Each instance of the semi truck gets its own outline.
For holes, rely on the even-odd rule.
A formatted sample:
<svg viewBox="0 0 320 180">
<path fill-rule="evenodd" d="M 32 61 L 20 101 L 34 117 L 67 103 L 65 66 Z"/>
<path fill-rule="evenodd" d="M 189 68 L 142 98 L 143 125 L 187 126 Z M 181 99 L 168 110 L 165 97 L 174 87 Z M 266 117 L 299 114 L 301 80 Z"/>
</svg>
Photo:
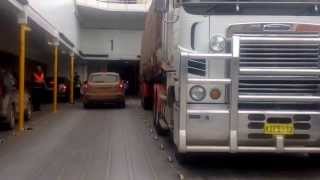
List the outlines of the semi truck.
<svg viewBox="0 0 320 180">
<path fill-rule="evenodd" d="M 143 108 L 153 108 L 153 122 L 158 135 L 170 135 L 176 148 L 176 156 L 179 161 L 183 161 L 189 153 L 214 153 L 218 152 L 233 153 L 305 153 L 316 154 L 320 152 L 320 87 L 320 60 L 320 36 L 319 0 L 154 0 L 146 17 L 141 53 L 141 96 Z"/>
</svg>

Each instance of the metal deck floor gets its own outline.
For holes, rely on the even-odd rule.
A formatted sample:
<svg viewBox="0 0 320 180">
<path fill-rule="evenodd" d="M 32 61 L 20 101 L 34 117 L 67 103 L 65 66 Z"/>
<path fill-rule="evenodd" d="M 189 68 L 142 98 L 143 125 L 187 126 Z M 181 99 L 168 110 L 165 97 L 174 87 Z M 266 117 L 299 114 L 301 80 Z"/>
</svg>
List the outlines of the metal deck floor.
<svg viewBox="0 0 320 180">
<path fill-rule="evenodd" d="M 0 146 L 0 180 L 172 180 L 176 179 L 199 180 L 240 180 L 244 179 L 261 180 L 277 179 L 281 180 L 320 179 L 320 171 L 319 160 L 305 157 L 286 157 L 273 155 L 269 156 L 258 154 L 241 155 L 213 154 L 196 157 L 194 162 L 183 165 L 179 164 L 174 158 L 174 146 L 168 141 L 169 137 L 157 137 L 152 126 L 152 113 L 142 109 L 138 100 L 129 99 L 127 103 L 128 107 L 124 109 L 103 108 L 84 110 L 80 104 L 74 105 L 60 105 L 60 110 L 57 114 L 48 113 L 51 107 L 45 106 L 44 111 L 35 114 L 34 120 L 27 124 L 34 129 L 15 136 L 10 132 L 0 131 L 0 137 L 6 140 Z M 169 163 L 168 159 L 172 159 L 173 163 Z"/>
<path fill-rule="evenodd" d="M 145 125 L 144 120 L 151 117 L 151 113 L 143 111 L 136 100 L 128 100 L 126 109 L 114 109 L 110 108 L 102 109 L 92 109 L 86 110 L 79 104 L 75 106 L 68 105 L 64 105 L 62 110 L 55 114 L 46 114 L 42 112 L 41 118 L 37 116 L 31 125 L 34 129 L 30 132 L 26 132 L 20 135 L 8 137 L 6 144 L 0 145 L 0 180 L 126 180 L 177 179 L 177 174 L 168 164 L 164 154 L 159 156 L 160 151 L 158 146 L 152 146 L 153 141 Z"/>
</svg>

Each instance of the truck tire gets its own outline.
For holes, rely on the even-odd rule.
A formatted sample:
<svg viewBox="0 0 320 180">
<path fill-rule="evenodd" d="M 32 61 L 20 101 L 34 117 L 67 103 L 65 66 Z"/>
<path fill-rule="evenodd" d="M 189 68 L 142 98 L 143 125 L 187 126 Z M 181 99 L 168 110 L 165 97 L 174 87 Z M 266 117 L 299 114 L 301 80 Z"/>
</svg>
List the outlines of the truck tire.
<svg viewBox="0 0 320 180">
<path fill-rule="evenodd" d="M 175 155 L 175 158 L 178 163 L 182 165 L 187 164 L 190 160 L 190 158 L 188 154 L 186 153 L 182 153 L 178 151 L 177 147 L 176 146 L 174 151 Z"/>
<path fill-rule="evenodd" d="M 144 110 L 151 110 L 152 108 L 152 104 L 150 98 L 146 97 L 142 97 L 141 100 L 141 104 Z"/>
<path fill-rule="evenodd" d="M 153 118 L 154 126 L 156 131 L 159 136 L 164 136 L 168 135 L 168 130 L 161 126 L 160 121 L 161 116 L 160 112 L 157 111 L 156 103 L 157 104 L 155 101 L 153 111 Z"/>
<path fill-rule="evenodd" d="M 168 130 L 164 128 L 161 126 L 159 121 L 160 117 L 160 113 L 158 112 L 156 112 L 156 116 L 154 122 L 154 126 L 156 131 L 159 136 L 164 136 L 168 135 Z"/>
<path fill-rule="evenodd" d="M 14 105 L 12 105 L 8 107 L 7 111 L 7 115 L 6 119 L 8 123 L 9 129 L 11 129 L 11 130 L 15 128 L 15 119 L 16 121 L 15 113 L 15 109 Z"/>
</svg>

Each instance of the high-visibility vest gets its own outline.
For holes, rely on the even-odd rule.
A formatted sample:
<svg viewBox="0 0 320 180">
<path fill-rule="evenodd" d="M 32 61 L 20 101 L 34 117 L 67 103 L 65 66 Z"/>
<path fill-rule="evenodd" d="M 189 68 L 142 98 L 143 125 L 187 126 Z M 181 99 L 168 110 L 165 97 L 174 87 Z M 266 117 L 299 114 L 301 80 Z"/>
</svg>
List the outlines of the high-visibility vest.
<svg viewBox="0 0 320 180">
<path fill-rule="evenodd" d="M 44 73 L 41 72 L 39 75 L 39 73 L 35 73 L 33 74 L 34 78 L 34 83 L 40 84 L 44 83 Z"/>
</svg>

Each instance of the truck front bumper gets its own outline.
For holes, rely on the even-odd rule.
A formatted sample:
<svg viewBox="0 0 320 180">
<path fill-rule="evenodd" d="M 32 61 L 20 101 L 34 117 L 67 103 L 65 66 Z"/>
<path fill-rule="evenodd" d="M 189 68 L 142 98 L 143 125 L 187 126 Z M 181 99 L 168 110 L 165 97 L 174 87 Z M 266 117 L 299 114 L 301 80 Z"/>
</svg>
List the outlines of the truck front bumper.
<svg viewBox="0 0 320 180">
<path fill-rule="evenodd" d="M 210 152 L 251 153 L 255 152 L 266 153 L 320 153 L 320 121 L 320 112 L 314 111 L 295 111 L 241 110 L 238 111 L 238 121 L 237 129 L 231 130 L 230 125 L 230 113 L 228 105 L 215 105 L 205 104 L 201 105 L 197 104 L 189 104 L 187 107 L 187 115 L 185 121 L 185 129 L 179 129 L 179 137 L 177 145 L 179 152 Z M 267 123 L 268 118 L 283 118 L 290 119 L 291 123 L 295 124 L 296 129 L 293 135 L 287 136 L 280 135 L 276 136 L 268 135 L 264 134 L 264 124 Z M 250 120 L 249 116 L 253 115 L 261 115 L 266 117 L 258 122 Z M 301 119 L 297 119 L 297 117 L 306 117 L 303 122 Z M 175 106 L 178 113 L 179 111 L 179 106 Z"/>
</svg>

